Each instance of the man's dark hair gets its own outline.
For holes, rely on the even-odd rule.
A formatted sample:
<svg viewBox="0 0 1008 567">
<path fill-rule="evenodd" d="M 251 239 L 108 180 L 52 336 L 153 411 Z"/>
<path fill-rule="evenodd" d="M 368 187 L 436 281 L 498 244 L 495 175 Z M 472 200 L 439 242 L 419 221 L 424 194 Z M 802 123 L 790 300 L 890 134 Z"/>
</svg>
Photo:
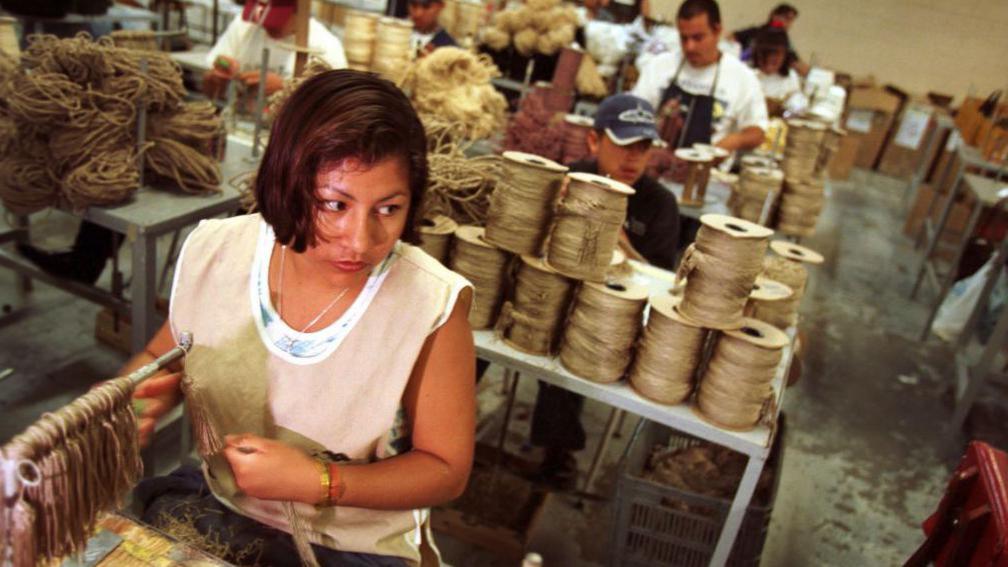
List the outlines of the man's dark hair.
<svg viewBox="0 0 1008 567">
<path fill-rule="evenodd" d="M 680 6 L 677 12 L 677 20 L 686 20 L 691 19 L 702 14 L 706 14 L 708 19 L 709 25 L 713 28 L 721 24 L 721 16 L 719 6 L 716 0 L 685 0 Z"/>
<path fill-rule="evenodd" d="M 416 218 L 428 180 L 428 168 L 425 131 L 411 104 L 403 92 L 392 83 L 369 73 L 347 70 L 332 70 L 309 78 L 291 95 L 278 112 L 255 179 L 254 190 L 258 207 L 265 221 L 273 228 L 278 242 L 300 253 L 317 241 L 316 218 L 321 202 L 316 192 L 316 179 L 320 169 L 350 159 L 358 160 L 364 167 L 370 167 L 388 158 L 400 158 L 407 168 L 410 194 L 406 225 L 400 240 L 417 245 Z"/>
<path fill-rule="evenodd" d="M 776 6 L 770 13 L 770 17 L 771 19 L 776 16 L 785 16 L 798 17 L 798 10 L 793 5 L 786 3 L 781 3 Z"/>
</svg>

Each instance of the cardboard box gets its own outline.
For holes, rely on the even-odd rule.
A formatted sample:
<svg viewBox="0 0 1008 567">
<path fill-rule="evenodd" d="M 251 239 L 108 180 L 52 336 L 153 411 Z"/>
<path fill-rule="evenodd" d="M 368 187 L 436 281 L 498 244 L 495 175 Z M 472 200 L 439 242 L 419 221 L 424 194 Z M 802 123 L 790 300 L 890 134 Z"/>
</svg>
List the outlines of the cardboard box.
<svg viewBox="0 0 1008 567">
<path fill-rule="evenodd" d="M 936 252 L 937 256 L 947 261 L 951 261 L 952 253 L 950 249 L 957 245 L 968 222 L 972 206 L 966 196 L 961 194 L 959 201 L 953 205 L 941 237 L 941 241 L 944 246 L 939 246 Z M 917 196 L 904 225 L 903 232 L 907 237 L 914 239 L 932 201 L 936 195 L 935 191 L 928 185 L 923 184 L 919 186 Z M 936 223 L 940 216 L 945 196 L 938 194 L 939 201 L 935 205 L 931 215 L 932 223 Z"/>
<path fill-rule="evenodd" d="M 904 99 L 888 89 L 876 87 L 855 87 L 848 98 L 848 108 L 843 127 L 848 131 L 848 136 L 859 140 L 858 152 L 854 162 L 855 166 L 868 169 L 874 169 L 879 160 L 895 118 L 901 107 Z"/>
<path fill-rule="evenodd" d="M 943 111 L 927 103 L 915 102 L 906 105 L 883 152 L 878 168 L 879 172 L 895 177 L 909 179 L 920 167 L 931 168 L 940 150 L 947 141 L 950 131 L 948 127 L 939 129 L 939 123 L 936 117 Z M 938 136 L 936 143 L 932 144 L 933 136 Z"/>
<path fill-rule="evenodd" d="M 829 178 L 835 180 L 847 180 L 854 166 L 860 143 L 859 137 L 848 135 L 840 139 L 840 145 L 837 151 L 833 156 L 829 166 Z"/>
</svg>

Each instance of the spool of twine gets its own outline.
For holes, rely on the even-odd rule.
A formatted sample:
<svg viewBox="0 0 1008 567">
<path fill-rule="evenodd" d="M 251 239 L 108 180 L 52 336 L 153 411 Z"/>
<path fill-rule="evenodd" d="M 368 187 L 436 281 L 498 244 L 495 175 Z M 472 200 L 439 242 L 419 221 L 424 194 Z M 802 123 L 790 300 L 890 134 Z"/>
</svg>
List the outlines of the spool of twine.
<svg viewBox="0 0 1008 567">
<path fill-rule="evenodd" d="M 460 39 L 475 37 L 482 25 L 486 11 L 483 3 L 475 0 L 458 0 L 457 2 L 453 36 Z"/>
<path fill-rule="evenodd" d="M 709 171 L 713 164 L 714 157 L 693 148 L 680 148 L 674 151 L 675 158 L 687 163 L 687 171 L 683 186 L 682 198 L 678 203 L 683 206 L 692 207 L 702 206 L 704 202 L 703 198 L 706 188 L 703 184 L 705 179 L 709 177 Z"/>
<path fill-rule="evenodd" d="M 569 114 L 565 116 L 564 125 L 564 135 L 563 144 L 562 161 L 569 164 L 584 159 L 589 156 L 590 152 L 587 143 L 587 137 L 593 126 L 593 120 L 587 117 L 573 114 Z"/>
<path fill-rule="evenodd" d="M 754 313 L 754 317 L 764 320 L 773 325 L 780 328 L 786 328 L 796 324 L 801 300 L 804 294 L 808 273 L 802 265 L 779 256 L 768 256 L 764 261 L 763 276 L 788 286 L 793 292 L 789 298 L 776 302 L 771 306 L 763 306 Z"/>
<path fill-rule="evenodd" d="M 781 233 L 794 236 L 809 236 L 813 234 L 820 214 L 825 204 L 824 186 L 822 180 L 800 180 L 788 178 L 785 182 L 777 218 L 777 228 Z"/>
<path fill-rule="evenodd" d="M 816 167 L 819 160 L 820 149 L 826 134 L 827 129 L 822 123 L 795 119 L 787 122 L 788 131 L 782 168 L 789 179 L 805 180 L 814 178 L 816 174 Z"/>
<path fill-rule="evenodd" d="M 510 151 L 503 154 L 503 173 L 491 197 L 486 223 L 486 238 L 488 242 L 502 249 L 518 254 L 538 255 L 549 224 L 554 202 L 567 168 L 540 156 Z"/>
<path fill-rule="evenodd" d="M 384 17 L 378 21 L 376 28 L 376 37 L 371 65 L 371 70 L 394 82 L 399 82 L 411 58 L 411 44 L 412 24 L 408 21 L 394 18 Z"/>
<path fill-rule="evenodd" d="M 449 217 L 442 215 L 438 215 L 430 219 L 421 220 L 419 229 L 421 242 L 419 247 L 443 264 L 448 264 L 451 247 L 452 236 L 458 227 L 457 223 Z"/>
<path fill-rule="evenodd" d="M 771 192 L 781 193 L 784 177 L 783 173 L 779 170 L 760 167 L 743 167 L 731 201 L 731 205 L 734 216 L 753 222 L 759 222 L 760 217 L 767 197 Z"/>
<path fill-rule="evenodd" d="M 571 315 L 566 325 L 559 357 L 563 366 L 572 373 L 586 379 L 602 383 L 615 382 L 623 376 L 631 360 L 633 345 L 640 330 L 647 294 L 646 289 L 633 283 L 584 283 L 578 290 Z"/>
<path fill-rule="evenodd" d="M 842 138 L 847 135 L 846 131 L 836 126 L 832 126 L 827 131 L 821 147 L 819 158 L 815 170 L 815 177 L 822 177 L 828 169 L 833 157 L 839 149 Z"/>
<path fill-rule="evenodd" d="M 762 275 L 757 278 L 745 310 L 745 316 L 766 322 L 780 329 L 785 329 L 791 325 L 793 304 L 788 301 L 794 295 L 794 291 L 786 285 Z"/>
<path fill-rule="evenodd" d="M 374 53 L 374 44 L 377 33 L 378 18 L 377 14 L 357 11 L 348 11 L 345 18 L 343 43 L 348 63 L 357 67 L 370 68 L 371 61 Z"/>
<path fill-rule="evenodd" d="M 21 53 L 15 28 L 16 20 L 11 17 L 0 17 L 0 52 L 10 57 L 16 63 L 20 62 Z"/>
<path fill-rule="evenodd" d="M 749 154 L 741 158 L 740 163 L 743 170 L 750 167 L 756 167 L 768 169 L 779 169 L 778 162 L 770 156 L 759 154 Z"/>
<path fill-rule="evenodd" d="M 773 231 L 745 220 L 723 215 L 706 214 L 700 218 L 702 225 L 697 235 L 696 241 L 687 248 L 677 272 L 677 279 L 687 281 L 679 311 L 684 317 L 704 327 L 716 329 L 737 329 L 742 326 L 744 308 L 756 279 L 761 271 L 764 254 Z"/>
<path fill-rule="evenodd" d="M 766 403 L 773 398 L 772 382 L 781 359 L 783 347 L 790 341 L 782 331 L 766 323 L 753 319 L 745 319 L 740 329 L 722 332 L 718 338 L 698 390 L 697 399 L 697 408 L 704 419 L 725 429 L 746 430 L 754 428 L 758 424 Z"/>
<path fill-rule="evenodd" d="M 157 37 L 153 31 L 147 30 L 114 30 L 109 35 L 116 46 L 123 48 L 144 51 L 159 51 Z"/>
<path fill-rule="evenodd" d="M 505 293 L 506 273 L 510 257 L 506 252 L 495 247 L 485 240 L 483 227 L 461 226 L 455 232 L 453 251 L 451 257 L 451 269 L 468 279 L 474 286 L 474 304 L 470 312 L 469 321 L 473 329 L 486 329 L 491 327 L 496 320 Z"/>
<path fill-rule="evenodd" d="M 559 274 L 550 268 L 539 258 L 524 255 L 517 274 L 513 300 L 504 302 L 497 324 L 497 331 L 508 344 L 521 351 L 537 355 L 553 354 L 560 336 L 575 282 Z"/>
<path fill-rule="evenodd" d="M 705 169 L 699 184 L 698 198 L 703 202 L 709 182 L 712 169 L 717 166 L 731 155 L 729 151 L 719 147 L 708 144 L 694 144 L 692 148 L 709 156 L 712 160 L 711 166 Z"/>
<path fill-rule="evenodd" d="M 685 400 L 692 392 L 695 372 L 701 361 L 706 334 L 704 329 L 693 324 L 677 313 L 676 309 L 679 299 L 667 294 L 654 296 L 650 300 L 650 309 L 646 325 L 638 343 L 637 350 L 629 377 L 632 387 L 643 396 L 660 403 L 674 404 Z"/>
<path fill-rule="evenodd" d="M 596 175 L 584 173 L 569 173 L 566 192 L 557 205 L 554 220 L 550 232 L 547 261 L 552 268 L 571 278 L 592 281 L 601 281 L 605 276 L 618 242 L 619 230 L 625 220 L 628 196 L 635 192 L 632 188 L 620 182 Z"/>
</svg>

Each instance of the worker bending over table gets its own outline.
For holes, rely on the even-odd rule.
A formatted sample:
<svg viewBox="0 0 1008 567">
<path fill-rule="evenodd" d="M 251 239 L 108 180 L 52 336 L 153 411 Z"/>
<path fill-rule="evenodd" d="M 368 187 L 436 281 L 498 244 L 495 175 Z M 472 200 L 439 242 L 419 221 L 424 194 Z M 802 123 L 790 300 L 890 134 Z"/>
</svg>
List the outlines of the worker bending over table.
<svg viewBox="0 0 1008 567">
<path fill-rule="evenodd" d="M 283 79 L 293 75 L 296 57 L 295 44 L 295 32 L 297 0 L 247 0 L 240 18 L 234 18 L 207 55 L 207 64 L 212 70 L 204 76 L 203 91 L 209 98 L 223 97 L 229 79 L 237 78 L 250 90 L 257 88 L 259 82 L 263 48 L 268 48 L 270 52 L 267 69 L 266 95 L 282 88 Z M 342 42 L 323 24 L 312 16 L 309 20 L 307 48 L 334 69 L 346 68 L 347 64 Z"/>
<path fill-rule="evenodd" d="M 141 442 L 148 443 L 156 422 L 185 397 L 202 459 L 202 469 L 184 466 L 168 476 L 141 482 L 135 493 L 146 521 L 164 529 L 182 522 L 210 540 L 228 546 L 228 561 L 273 566 L 301 566 L 292 533 L 306 534 L 320 565 L 403 566 L 437 561 L 430 531 L 429 507 L 458 498 L 467 484 L 474 451 L 475 407 L 473 334 L 468 322 L 472 285 L 418 248 L 417 212 L 429 179 L 424 129 L 406 96 L 392 83 L 367 73 L 338 69 L 308 78 L 279 110 L 253 188 L 260 213 L 201 223 L 187 238 L 177 264 L 169 321 L 123 371 L 133 370 L 174 348 L 182 332 L 192 332 L 194 344 L 182 364 L 142 383 L 136 388 Z M 287 515 L 287 503 L 292 501 L 296 516 Z"/>
<path fill-rule="evenodd" d="M 629 197 L 627 215 L 621 236 L 621 246 L 629 256 L 667 270 L 674 270 L 679 230 L 679 213 L 675 195 L 654 179 L 644 174 L 654 141 L 659 139 L 653 108 L 648 102 L 630 94 L 618 94 L 609 97 L 601 103 L 596 114 L 593 130 L 588 133 L 588 145 L 593 158 L 571 164 L 570 170 L 603 175 L 632 186 L 636 192 Z M 540 480 L 562 488 L 570 487 L 576 479 L 576 463 L 572 453 L 585 447 L 585 432 L 579 420 L 584 400 L 579 394 L 541 382 L 531 424 L 531 442 L 544 448 L 544 458 L 539 471 Z"/>
<path fill-rule="evenodd" d="M 759 83 L 753 71 L 736 57 L 719 50 L 718 43 L 722 29 L 719 6 L 715 0 L 685 0 L 678 9 L 676 23 L 680 37 L 680 49 L 654 56 L 645 63 L 633 92 L 660 110 L 659 121 L 668 121 L 660 129 L 672 147 L 689 147 L 696 143 L 713 144 L 731 151 L 755 149 L 762 144 L 767 123 L 767 109 Z"/>
</svg>

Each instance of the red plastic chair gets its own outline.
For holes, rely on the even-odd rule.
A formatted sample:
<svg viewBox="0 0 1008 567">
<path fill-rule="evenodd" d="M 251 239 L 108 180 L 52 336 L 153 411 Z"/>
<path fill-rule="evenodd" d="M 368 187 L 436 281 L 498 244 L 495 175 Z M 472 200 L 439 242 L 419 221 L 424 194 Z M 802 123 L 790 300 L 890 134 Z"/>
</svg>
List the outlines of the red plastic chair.
<svg viewBox="0 0 1008 567">
<path fill-rule="evenodd" d="M 926 540 L 906 563 L 904 567 L 914 567 L 930 565 L 956 567 L 1008 567 L 1008 473 L 1008 454 L 981 442 L 973 441 L 969 446 L 952 478 L 936 512 L 923 523 Z"/>
</svg>

